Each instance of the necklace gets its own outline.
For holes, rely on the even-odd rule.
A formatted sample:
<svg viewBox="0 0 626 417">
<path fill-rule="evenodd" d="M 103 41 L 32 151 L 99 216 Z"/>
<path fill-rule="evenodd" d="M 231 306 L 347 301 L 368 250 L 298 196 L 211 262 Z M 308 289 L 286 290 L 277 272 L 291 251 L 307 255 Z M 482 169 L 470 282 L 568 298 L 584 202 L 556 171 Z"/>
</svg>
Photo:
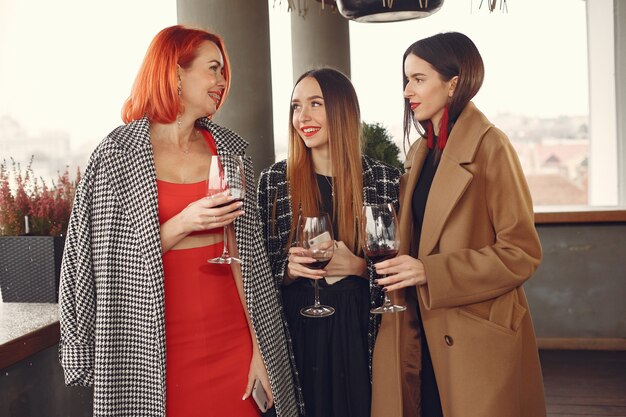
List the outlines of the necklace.
<svg viewBox="0 0 626 417">
<path fill-rule="evenodd" d="M 334 200 L 335 195 L 333 183 L 334 182 L 328 179 L 330 178 L 322 174 L 322 176 L 326 181 L 330 187 L 331 191 L 331 195 L 333 198 Z M 330 177 L 331 179 L 333 178 L 331 177 Z"/>
<path fill-rule="evenodd" d="M 182 153 L 186 156 L 188 155 L 191 149 L 193 141 L 196 140 L 192 138 L 199 136 L 199 132 L 198 129 L 194 129 L 192 136 L 190 137 L 189 144 L 188 148 L 186 149 L 181 148 Z"/>
</svg>

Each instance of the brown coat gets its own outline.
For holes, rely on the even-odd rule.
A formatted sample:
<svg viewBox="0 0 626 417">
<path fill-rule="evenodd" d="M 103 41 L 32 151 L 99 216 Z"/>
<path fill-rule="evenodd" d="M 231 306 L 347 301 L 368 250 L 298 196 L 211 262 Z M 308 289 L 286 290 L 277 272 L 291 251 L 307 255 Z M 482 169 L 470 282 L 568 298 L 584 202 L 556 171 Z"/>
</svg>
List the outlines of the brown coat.
<svg viewBox="0 0 626 417">
<path fill-rule="evenodd" d="M 420 352 L 416 305 L 419 305 L 430 350 L 445 417 L 546 417 L 542 377 L 534 331 L 524 291 L 521 286 L 533 273 L 540 263 L 541 249 L 534 223 L 531 197 L 518 159 L 506 136 L 492 125 L 471 102 L 461 114 L 451 133 L 434 179 L 425 210 L 423 227 L 419 242 L 419 254 L 415 253 L 416 245 L 412 214 L 412 195 L 428 150 L 424 140 L 419 140 L 411 147 L 405 164 L 409 170 L 401 179 L 400 218 L 401 243 L 400 253 L 418 257 L 425 267 L 428 284 L 391 293 L 393 302 L 409 306 L 406 312 L 384 315 L 374 351 L 372 417 L 418 417 Z"/>
</svg>

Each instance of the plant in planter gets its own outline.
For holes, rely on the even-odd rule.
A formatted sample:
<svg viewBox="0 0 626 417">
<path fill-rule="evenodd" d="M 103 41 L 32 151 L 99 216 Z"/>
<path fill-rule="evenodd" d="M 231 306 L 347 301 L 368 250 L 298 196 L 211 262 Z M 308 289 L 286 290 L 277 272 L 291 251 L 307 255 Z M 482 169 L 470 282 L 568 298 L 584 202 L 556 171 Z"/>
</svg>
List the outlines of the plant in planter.
<svg viewBox="0 0 626 417">
<path fill-rule="evenodd" d="M 75 179 L 71 179 L 67 168 L 50 187 L 41 179 L 33 175 L 32 158 L 23 173 L 20 164 L 12 161 L 10 170 L 5 160 L 0 163 L 0 289 L 4 302 L 56 302 L 58 298 L 58 286 L 64 238 L 67 229 L 76 187 L 81 177 L 78 169 Z"/>
</svg>

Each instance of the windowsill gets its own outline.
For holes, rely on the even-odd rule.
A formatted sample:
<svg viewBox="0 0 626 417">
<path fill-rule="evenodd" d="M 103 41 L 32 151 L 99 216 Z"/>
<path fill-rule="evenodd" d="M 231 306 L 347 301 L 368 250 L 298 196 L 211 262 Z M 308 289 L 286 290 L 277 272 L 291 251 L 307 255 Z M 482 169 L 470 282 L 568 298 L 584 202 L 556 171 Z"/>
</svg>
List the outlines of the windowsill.
<svg viewBox="0 0 626 417">
<path fill-rule="evenodd" d="M 5 368 L 38 352 L 59 342 L 60 332 L 58 317 L 58 304 L 48 303 L 6 303 L 0 302 L 0 370 Z"/>
<path fill-rule="evenodd" d="M 580 206 L 542 206 L 535 209 L 535 224 L 542 224 L 580 223 L 616 223 L 626 222 L 626 206 L 606 206 L 602 207 Z"/>
</svg>

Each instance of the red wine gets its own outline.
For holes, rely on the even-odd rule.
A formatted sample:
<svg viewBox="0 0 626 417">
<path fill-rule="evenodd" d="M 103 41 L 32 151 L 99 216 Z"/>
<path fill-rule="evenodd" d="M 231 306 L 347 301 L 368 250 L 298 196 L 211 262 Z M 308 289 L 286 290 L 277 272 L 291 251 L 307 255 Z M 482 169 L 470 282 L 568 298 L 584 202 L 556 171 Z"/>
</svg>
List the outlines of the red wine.
<svg viewBox="0 0 626 417">
<path fill-rule="evenodd" d="M 380 250 L 366 251 L 366 256 L 371 259 L 373 263 L 377 263 L 395 257 L 399 251 L 396 249 L 378 249 Z"/>
<path fill-rule="evenodd" d="M 321 269 L 325 268 L 328 264 L 330 262 L 331 258 L 326 258 L 328 259 L 318 259 L 312 263 L 306 264 L 307 267 L 313 269 Z"/>
</svg>

